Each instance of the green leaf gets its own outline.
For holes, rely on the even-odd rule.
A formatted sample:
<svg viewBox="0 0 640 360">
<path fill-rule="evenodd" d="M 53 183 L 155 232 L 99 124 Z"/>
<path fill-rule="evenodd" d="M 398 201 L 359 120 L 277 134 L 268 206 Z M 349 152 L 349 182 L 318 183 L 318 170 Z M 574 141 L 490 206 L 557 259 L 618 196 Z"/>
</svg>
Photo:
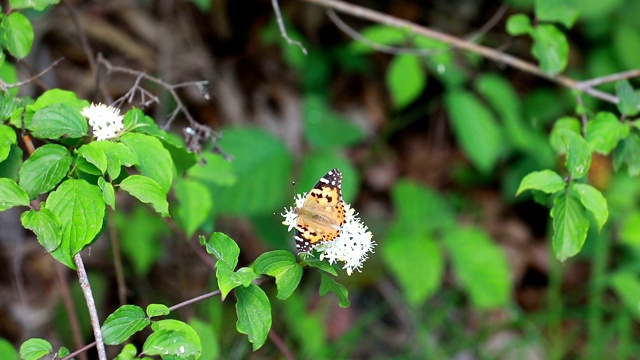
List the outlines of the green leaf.
<svg viewBox="0 0 640 360">
<path fill-rule="evenodd" d="M 61 223 L 58 217 L 49 210 L 45 208 L 41 208 L 39 211 L 32 209 L 21 214 L 21 222 L 24 227 L 32 231 L 36 234 L 38 241 L 45 249 L 48 254 L 59 247 L 62 240 Z"/>
<path fill-rule="evenodd" d="M 549 76 L 554 76 L 565 69 L 568 61 L 568 42 L 565 35 L 553 25 L 547 24 L 538 24 L 531 34 L 534 41 L 532 49 L 532 55 L 539 60 L 541 69 Z"/>
<path fill-rule="evenodd" d="M 234 283 L 239 284 L 245 287 L 249 286 L 253 281 L 259 277 L 252 268 L 248 267 L 242 267 L 235 272 L 231 275 L 231 279 Z"/>
<path fill-rule="evenodd" d="M 466 155 L 477 168 L 483 173 L 489 173 L 494 167 L 498 159 L 502 155 L 504 148 L 504 136 L 493 115 L 474 95 L 466 91 L 460 90 L 455 90 L 448 93 L 445 97 L 445 101 L 448 112 L 451 118 L 452 125 L 457 139 L 460 143 Z"/>
<path fill-rule="evenodd" d="M 531 24 L 531 21 L 527 15 L 523 14 L 514 14 L 509 17 L 507 21 L 506 28 L 507 31 L 510 35 L 515 36 L 527 34 L 533 31 L 533 28 Z"/>
<path fill-rule="evenodd" d="M 565 1 L 551 0 L 535 0 L 535 10 L 536 18 L 541 21 L 556 22 L 563 24 L 566 28 L 571 28 L 577 19 L 579 14 L 577 10 L 572 5 L 571 1 L 563 0 Z"/>
<path fill-rule="evenodd" d="M 59 3 L 59 0 L 9 0 L 9 5 L 12 10 L 19 9 L 30 9 L 30 8 L 35 10 L 40 11 L 44 10 L 47 6 L 57 4 Z"/>
<path fill-rule="evenodd" d="M 114 360 L 134 360 L 137 354 L 137 349 L 134 344 L 129 343 L 124 346 L 120 353 L 116 356 Z"/>
<path fill-rule="evenodd" d="M 565 188 L 566 184 L 565 180 L 555 172 L 551 170 L 543 170 L 530 173 L 523 178 L 519 187 L 516 193 L 517 196 L 524 191 L 532 189 L 541 191 L 548 194 L 552 194 L 562 190 Z"/>
<path fill-rule="evenodd" d="M 72 158 L 69 152 L 65 147 L 55 144 L 47 144 L 35 150 L 33 154 L 25 161 L 20 171 L 20 185 L 29 195 L 29 199 L 34 199 L 39 195 L 51 190 L 66 176 L 72 162 Z"/>
<path fill-rule="evenodd" d="M 220 261 L 224 262 L 229 269 L 233 270 L 237 266 L 240 250 L 238 246 L 230 237 L 220 232 L 215 232 L 210 236 L 209 241 L 205 241 L 204 236 L 200 236 L 200 243 L 205 246 L 207 252 L 215 256 Z"/>
<path fill-rule="evenodd" d="M 594 151 L 603 155 L 607 155 L 616 147 L 619 142 L 628 136 L 630 128 L 618 120 L 612 113 L 606 112 L 599 112 L 593 120 L 588 123 L 586 130 L 586 140 Z"/>
<path fill-rule="evenodd" d="M 201 226 L 209 219 L 213 217 L 213 201 L 210 193 L 207 187 L 197 180 L 185 179 L 176 182 L 174 188 L 174 195 L 179 204 L 175 212 L 174 216 L 185 232 L 188 238 L 192 237 L 196 230 Z"/>
<path fill-rule="evenodd" d="M 122 343 L 128 339 L 134 334 L 142 330 L 151 323 L 149 319 L 146 316 L 142 308 L 132 305 L 123 305 L 116 310 L 115 312 L 108 316 L 101 328 L 105 345 L 117 345 Z"/>
<path fill-rule="evenodd" d="M 622 243 L 636 247 L 640 244 L 640 211 L 634 209 L 630 214 L 626 215 L 624 222 L 620 231 L 620 238 Z"/>
<path fill-rule="evenodd" d="M 220 354 L 220 344 L 219 344 L 221 337 L 216 334 L 216 329 L 214 325 L 200 320 L 195 317 L 191 317 L 188 323 L 196 332 L 202 343 L 202 350 L 201 359 L 214 359 L 219 358 Z"/>
<path fill-rule="evenodd" d="M 616 94 L 620 101 L 617 105 L 619 110 L 623 115 L 630 116 L 636 115 L 640 110 L 640 96 L 631 86 L 627 80 L 622 80 L 617 82 L 616 83 Z"/>
<path fill-rule="evenodd" d="M 290 193 L 290 175 L 292 164 L 291 154 L 282 141 L 263 130 L 246 128 L 244 129 L 231 129 L 224 131 L 224 137 L 217 143 L 225 152 L 233 157 L 237 180 L 233 186 L 210 185 L 216 204 L 225 204 L 217 209 L 222 213 L 232 215 L 247 215 L 262 214 L 266 211 L 273 212 L 285 202 L 285 196 Z"/>
<path fill-rule="evenodd" d="M 577 194 L 582 204 L 594 217 L 598 226 L 599 230 L 601 230 L 607 220 L 609 215 L 607 201 L 600 191 L 590 185 L 586 184 L 574 183 L 571 187 Z"/>
<path fill-rule="evenodd" d="M 401 54 L 394 57 L 388 67 L 386 75 L 386 82 L 392 97 L 395 109 L 402 109 L 409 105 L 421 95 L 426 86 L 427 80 L 427 76 L 422 67 L 421 58 L 412 54 Z"/>
<path fill-rule="evenodd" d="M 326 261 L 321 260 L 314 258 L 307 258 L 309 259 L 304 259 L 303 263 L 306 263 L 309 267 L 318 269 L 334 276 L 337 276 L 337 272 L 335 268 L 330 264 Z"/>
<path fill-rule="evenodd" d="M 30 203 L 28 194 L 16 183 L 12 180 L 7 178 L 0 178 L 0 211 L 6 210 L 16 206 L 29 206 Z"/>
<path fill-rule="evenodd" d="M 19 359 L 18 354 L 14 348 L 14 346 L 8 341 L 4 339 L 0 338 L 0 358 L 1 358 L 5 360 L 17 360 Z"/>
<path fill-rule="evenodd" d="M 147 316 L 151 318 L 152 317 L 164 316 L 169 314 L 170 313 L 170 309 L 165 305 L 161 304 L 149 304 L 147 307 L 146 312 Z"/>
<path fill-rule="evenodd" d="M 565 140 L 559 134 L 561 130 L 565 130 L 573 132 L 578 135 L 582 134 L 581 133 L 581 125 L 579 120 L 573 117 L 562 117 L 555 122 L 552 129 L 549 140 L 550 144 L 557 154 L 566 154 L 566 147 Z"/>
<path fill-rule="evenodd" d="M 2 28 L 4 28 L 4 45 L 11 54 L 17 58 L 21 59 L 27 56 L 30 52 L 34 37 L 33 27 L 27 17 L 18 12 L 13 12 L 2 19 Z"/>
<path fill-rule="evenodd" d="M 58 139 L 64 137 L 79 138 L 88 134 L 88 125 L 86 120 L 79 111 L 75 109 L 71 106 L 63 103 L 48 106 L 37 111 L 34 115 L 31 123 L 28 129 L 32 130 L 34 137 L 53 139 Z"/>
<path fill-rule="evenodd" d="M 141 278 L 145 278 L 157 260 L 165 254 L 165 246 L 164 241 L 159 241 L 171 233 L 166 224 L 146 207 L 136 206 L 131 214 L 120 211 L 115 213 L 115 218 L 119 231 L 121 248 L 123 253 L 127 258 L 132 266 L 136 275 Z M 135 227 L 130 225 L 135 223 Z"/>
<path fill-rule="evenodd" d="M 259 256 L 254 262 L 253 267 L 258 274 L 265 274 L 276 278 L 276 284 L 278 291 L 277 298 L 281 300 L 287 299 L 295 290 L 298 286 L 301 279 L 303 271 L 301 266 L 297 263 L 296 258 L 291 252 L 283 250 L 276 250 L 267 252 Z"/>
<path fill-rule="evenodd" d="M 200 349 L 194 343 L 190 342 L 188 336 L 185 332 L 174 330 L 169 330 L 163 329 L 154 332 L 147 338 L 143 346 L 143 353 L 147 355 L 162 355 L 164 358 L 172 355 L 180 357 L 178 358 L 193 356 L 197 358 L 196 355 L 200 353 Z"/>
<path fill-rule="evenodd" d="M 633 315 L 636 319 L 640 319 L 640 282 L 637 277 L 637 274 L 627 271 L 620 270 L 613 274 L 609 280 L 615 292 L 622 301 L 622 302 Z"/>
<path fill-rule="evenodd" d="M 416 307 L 422 304 L 438 291 L 440 287 L 445 267 L 443 255 L 437 243 L 425 233 L 404 231 L 406 227 L 402 225 L 407 222 L 402 222 L 395 225 L 386 239 L 381 245 L 381 252 L 383 261 L 402 289 L 402 294 L 412 306 Z"/>
<path fill-rule="evenodd" d="M 176 343 L 173 347 L 169 341 L 163 344 L 165 350 L 170 354 L 177 355 L 181 358 L 186 357 L 192 357 L 199 358 L 202 351 L 200 339 L 194 329 L 186 323 L 178 320 L 170 319 L 156 321 L 152 324 L 152 328 L 155 332 L 164 331 L 175 331 L 184 334 L 184 340 L 180 341 L 176 340 L 172 342 Z M 167 353 L 161 353 L 158 355 L 163 355 Z"/>
<path fill-rule="evenodd" d="M 189 179 L 199 180 L 204 183 L 211 184 L 222 187 L 228 187 L 234 185 L 237 181 L 237 175 L 234 169 L 233 162 L 229 161 L 219 154 L 205 153 L 202 156 L 202 161 L 203 165 L 200 163 L 188 170 L 187 175 Z"/>
<path fill-rule="evenodd" d="M 345 308 L 350 307 L 350 302 L 348 298 L 348 292 L 346 288 L 342 285 L 335 281 L 334 278 L 330 277 L 323 273 L 321 273 L 321 282 L 320 286 L 319 291 L 320 296 L 324 296 L 328 294 L 329 291 L 333 292 L 338 299 L 340 307 Z"/>
<path fill-rule="evenodd" d="M 137 133 L 127 133 L 121 137 L 121 142 L 128 146 L 137 157 L 137 161 L 136 168 L 145 176 L 152 179 L 157 183 L 164 194 L 167 194 L 171 186 L 173 178 L 173 162 L 170 153 L 165 149 L 160 141 L 156 138 L 148 135 Z"/>
<path fill-rule="evenodd" d="M 110 178 L 113 180 L 118 178 L 120 174 L 122 165 L 129 167 L 139 163 L 135 154 L 127 145 L 110 141 L 94 141 L 80 148 L 87 146 L 91 147 L 90 153 L 92 154 L 96 153 L 96 155 L 91 155 L 92 159 L 87 161 L 93 161 L 97 167 L 102 167 L 102 162 L 101 155 L 97 154 L 100 152 L 104 153 L 107 161 L 106 170 Z"/>
<path fill-rule="evenodd" d="M 623 164 L 626 165 L 629 176 L 636 176 L 640 174 L 640 137 L 636 131 L 630 131 L 629 135 L 620 142 L 614 153 L 614 168 L 616 171 L 620 169 Z"/>
<path fill-rule="evenodd" d="M 334 113 L 329 107 L 326 101 L 322 97 L 315 95 L 307 95 L 303 102 L 303 113 L 305 138 L 315 147 L 325 149 L 328 147 L 342 147 L 356 144 L 364 139 L 364 131 L 357 125 L 352 122 L 348 119 Z"/>
<path fill-rule="evenodd" d="M 506 255 L 483 231 L 473 228 L 456 228 L 445 234 L 444 243 L 450 254 L 454 271 L 462 286 L 468 293 L 475 307 L 482 309 L 490 309 L 505 306 L 510 302 L 512 285 L 510 281 L 510 273 Z"/>
<path fill-rule="evenodd" d="M 4 161 L 9 155 L 12 145 L 16 144 L 17 139 L 15 131 L 11 127 L 1 124 L 0 125 L 0 162 Z"/>
<path fill-rule="evenodd" d="M 221 293 L 222 300 L 225 300 L 230 291 L 242 285 L 242 282 L 237 279 L 236 274 L 226 263 L 222 262 L 218 262 L 216 265 L 216 275 L 218 287 Z"/>
<path fill-rule="evenodd" d="M 585 213 L 585 209 L 577 198 L 576 198 L 571 191 L 567 194 L 563 193 L 556 197 L 550 214 L 553 220 L 553 250 L 557 259 L 563 262 L 568 258 L 578 253 L 581 249 L 586 239 L 587 232 L 589 225 L 589 220 Z"/>
<path fill-rule="evenodd" d="M 100 189 L 83 180 L 69 179 L 64 182 L 54 191 L 50 193 L 45 207 L 58 217 L 62 226 L 62 243 L 52 254 L 56 259 L 75 270 L 72 257 L 93 241 L 101 229 L 105 213 L 105 206 Z"/>
<path fill-rule="evenodd" d="M 38 338 L 31 338 L 23 343 L 20 347 L 20 357 L 25 360 L 35 360 L 40 359 L 48 355 L 53 354 L 53 349 L 51 345 L 48 341 Z"/>
<path fill-rule="evenodd" d="M 455 226 L 456 217 L 449 203 L 434 190 L 423 185 L 409 180 L 400 180 L 395 183 L 392 192 L 392 200 L 397 213 L 397 219 L 400 219 L 405 226 L 428 230 L 437 229 L 444 229 Z"/>
<path fill-rule="evenodd" d="M 11 145 L 8 156 L 4 161 L 0 161 L 0 178 L 7 178 L 18 182 L 19 176 L 19 172 L 22 167 L 23 163 L 23 153 L 19 146 L 15 145 Z"/>
<path fill-rule="evenodd" d="M 610 30 L 607 34 L 609 40 L 607 44 L 614 50 L 615 60 L 622 69 L 634 69 L 638 68 L 638 57 L 636 54 L 640 53 L 640 34 L 637 30 L 636 24 L 632 21 L 616 21 L 615 26 L 611 26 Z M 615 69 L 619 71 L 620 67 Z"/>
<path fill-rule="evenodd" d="M 78 154 L 84 158 L 89 162 L 98 168 L 103 175 L 107 170 L 107 165 L 108 163 L 107 156 L 102 146 L 96 144 L 104 143 L 104 141 L 95 141 L 88 144 L 82 145 L 78 150 Z"/>
<path fill-rule="evenodd" d="M 104 202 L 112 208 L 112 210 L 115 210 L 115 193 L 113 185 L 109 182 L 106 181 L 103 177 L 99 177 L 98 180 L 98 185 L 102 192 Z"/>
<path fill-rule="evenodd" d="M 238 318 L 236 326 L 238 332 L 248 335 L 249 340 L 253 345 L 253 350 L 255 351 L 262 347 L 267 338 L 272 323 L 271 308 L 270 303 L 268 298 L 261 288 L 254 284 L 249 285 L 251 286 L 238 288 L 235 293 L 237 298 L 236 311 Z"/>
<path fill-rule="evenodd" d="M 34 103 L 28 106 L 28 112 L 34 113 L 46 107 L 57 104 L 65 104 L 70 106 L 74 109 L 81 112 L 86 107 L 90 105 L 89 101 L 78 99 L 78 98 L 75 92 L 61 89 L 52 89 L 46 91 L 38 97 Z"/>
<path fill-rule="evenodd" d="M 565 165 L 568 171 L 575 180 L 586 176 L 591 164 L 591 151 L 588 143 L 584 138 L 572 131 L 564 129 L 561 129 L 556 132 L 560 139 L 564 142 L 566 154 L 566 158 Z"/>
<path fill-rule="evenodd" d="M 153 209 L 165 217 L 169 216 L 167 197 L 166 193 L 156 181 L 148 177 L 140 175 L 132 175 L 124 179 L 120 184 L 120 188 L 135 197 L 142 202 L 153 205 Z"/>
<path fill-rule="evenodd" d="M 399 45 L 405 42 L 408 38 L 408 34 L 404 31 L 395 27 L 384 25 L 374 25 L 366 27 L 362 30 L 361 34 L 363 37 L 371 42 L 382 45 L 390 46 Z M 364 42 L 355 41 L 350 44 L 350 51 L 357 53 L 371 53 L 375 51 L 370 45 Z"/>
</svg>

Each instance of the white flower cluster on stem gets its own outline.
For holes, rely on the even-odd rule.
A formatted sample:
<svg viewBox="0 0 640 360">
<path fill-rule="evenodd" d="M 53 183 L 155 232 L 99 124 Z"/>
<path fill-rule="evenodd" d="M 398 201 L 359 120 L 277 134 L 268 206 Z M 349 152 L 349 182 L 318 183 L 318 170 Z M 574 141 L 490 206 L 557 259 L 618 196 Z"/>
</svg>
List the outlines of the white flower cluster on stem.
<svg viewBox="0 0 640 360">
<path fill-rule="evenodd" d="M 82 115 L 88 120 L 88 124 L 92 127 L 94 135 L 98 141 L 110 139 L 117 137 L 124 128 L 124 121 L 123 116 L 119 114 L 120 110 L 116 108 L 99 103 L 100 104 L 92 104 L 82 110 Z"/>
</svg>

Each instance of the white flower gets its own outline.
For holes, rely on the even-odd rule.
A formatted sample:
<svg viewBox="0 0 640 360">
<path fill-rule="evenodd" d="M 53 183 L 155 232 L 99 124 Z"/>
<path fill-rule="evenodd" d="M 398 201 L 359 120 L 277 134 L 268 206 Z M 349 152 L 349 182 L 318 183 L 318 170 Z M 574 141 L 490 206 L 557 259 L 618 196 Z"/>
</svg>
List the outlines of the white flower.
<svg viewBox="0 0 640 360">
<path fill-rule="evenodd" d="M 358 215 L 355 211 L 349 204 L 345 203 L 345 223 L 341 228 L 338 237 L 331 241 L 326 241 L 318 243 L 312 248 L 320 253 L 320 260 L 327 259 L 330 264 L 341 262 L 345 263 L 342 267 L 350 275 L 356 270 L 361 271 L 364 262 L 368 257 L 369 252 L 373 253 L 373 248 L 377 245 L 372 239 L 372 234 L 362 222 Z M 296 224 L 298 215 L 293 209 L 303 207 L 306 198 L 306 194 L 298 194 L 295 198 L 295 206 L 285 210 L 285 213 L 281 214 L 285 219 L 283 224 L 288 226 L 289 232 Z"/>
<path fill-rule="evenodd" d="M 82 111 L 82 115 L 88 120 L 88 124 L 93 127 L 93 133 L 97 140 L 98 141 L 115 138 L 124 129 L 123 116 L 119 115 L 120 110 L 116 108 L 99 103 L 100 104 L 92 104 L 93 105 L 84 108 Z"/>
</svg>

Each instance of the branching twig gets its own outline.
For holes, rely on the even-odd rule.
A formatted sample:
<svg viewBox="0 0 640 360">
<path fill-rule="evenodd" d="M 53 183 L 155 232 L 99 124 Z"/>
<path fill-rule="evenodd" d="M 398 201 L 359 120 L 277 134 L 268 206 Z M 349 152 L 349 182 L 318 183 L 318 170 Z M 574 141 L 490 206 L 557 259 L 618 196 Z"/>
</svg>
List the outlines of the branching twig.
<svg viewBox="0 0 640 360">
<path fill-rule="evenodd" d="M 16 87 L 21 87 L 39 78 L 51 70 L 63 60 L 64 60 L 64 56 L 55 61 L 46 68 L 39 73 L 26 80 L 11 84 L 7 84 L 2 80 L 0 78 L 0 90 L 5 91 L 8 89 Z"/>
<path fill-rule="evenodd" d="M 272 0 L 272 5 L 276 18 L 277 23 L 282 37 L 286 40 L 288 44 L 297 46 L 300 48 L 304 55 L 307 55 L 307 50 L 300 41 L 296 41 L 291 39 L 288 35 L 285 27 L 283 18 L 279 8 L 278 0 Z"/>
<path fill-rule="evenodd" d="M 590 87 L 580 86 L 578 82 L 572 79 L 562 75 L 558 75 L 552 76 L 545 73 L 536 65 L 525 61 L 513 56 L 482 45 L 477 44 L 448 34 L 442 33 L 426 27 L 420 26 L 414 23 L 391 16 L 366 8 L 336 0 L 301 0 L 309 3 L 313 3 L 323 7 L 336 10 L 350 15 L 386 25 L 402 29 L 406 29 L 413 33 L 427 37 L 447 44 L 455 48 L 478 54 L 488 59 L 505 64 L 525 72 L 544 78 L 568 88 L 581 91 L 601 100 L 611 103 L 617 104 L 619 100 L 616 96 Z"/>
<path fill-rule="evenodd" d="M 79 280 L 87 305 L 96 342 L 98 354 L 100 360 L 107 360 L 105 348 L 96 307 L 87 274 L 80 254 L 79 253 L 72 257 L 76 266 Z"/>
<path fill-rule="evenodd" d="M 600 77 L 589 80 L 581 81 L 576 84 L 578 89 L 585 88 L 589 88 L 601 85 L 607 83 L 626 79 L 638 77 L 640 76 L 640 69 L 634 69 L 636 70 L 631 70 Z"/>
</svg>

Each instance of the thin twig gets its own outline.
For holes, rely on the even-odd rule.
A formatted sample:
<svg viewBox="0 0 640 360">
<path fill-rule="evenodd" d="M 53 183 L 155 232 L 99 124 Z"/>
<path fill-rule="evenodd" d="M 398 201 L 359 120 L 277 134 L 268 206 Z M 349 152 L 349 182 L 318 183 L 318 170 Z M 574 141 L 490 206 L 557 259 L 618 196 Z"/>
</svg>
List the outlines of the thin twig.
<svg viewBox="0 0 640 360">
<path fill-rule="evenodd" d="M 578 88 L 588 88 L 598 86 L 607 83 L 626 79 L 638 77 L 640 76 L 640 69 L 634 69 L 636 70 L 631 70 L 613 74 L 596 78 L 589 80 L 581 81 L 576 84 Z"/>
<path fill-rule="evenodd" d="M 282 353 L 287 360 L 294 360 L 296 359 L 294 355 L 279 335 L 271 328 L 269 331 L 268 336 L 271 341 Z"/>
<path fill-rule="evenodd" d="M 280 11 L 279 5 L 277 0 L 272 0 L 272 5 L 274 12 L 276 16 L 276 20 L 282 37 L 286 40 L 288 44 L 297 46 L 300 48 L 304 55 L 307 55 L 307 50 L 300 41 L 296 41 L 291 39 L 288 35 L 285 27 L 284 22 L 282 15 Z"/>
<path fill-rule="evenodd" d="M 220 294 L 220 290 L 215 290 L 215 291 L 205 294 L 199 296 L 185 301 L 172 306 L 168 310 L 173 311 L 183 307 L 200 301 Z"/>
<path fill-rule="evenodd" d="M 72 334 L 74 345 L 78 347 L 82 346 L 83 341 L 81 327 L 77 315 L 70 289 L 64 274 L 65 274 L 64 270 L 68 268 L 56 261 L 55 268 L 56 277 L 59 284 L 58 288 L 60 289 L 68 319 Z M 78 357 L 82 360 L 87 360 L 87 354 L 79 354 Z"/>
<path fill-rule="evenodd" d="M 493 16 L 481 27 L 476 31 L 465 37 L 465 39 L 471 42 L 474 42 L 485 34 L 491 29 L 496 26 L 499 21 L 505 14 L 508 9 L 509 8 L 507 4 L 502 4 Z"/>
<path fill-rule="evenodd" d="M 55 61 L 46 68 L 39 73 L 26 80 L 11 84 L 7 84 L 0 80 L 0 87 L 1 89 L 6 91 L 6 89 L 23 86 L 39 78 L 48 72 L 54 67 L 64 60 L 64 56 Z"/>
<path fill-rule="evenodd" d="M 86 58 L 89 63 L 90 70 L 95 74 L 96 68 L 96 63 L 94 55 L 89 43 L 88 37 L 73 6 L 66 0 L 64 2 L 64 3 L 68 10 L 74 25 L 77 31 L 81 46 Z"/>
<path fill-rule="evenodd" d="M 99 320 L 95 303 L 88 278 L 80 253 L 79 253 L 72 257 L 76 266 L 79 280 L 87 305 L 96 342 L 98 354 L 100 360 L 107 360 L 104 342 L 102 336 Z"/>
<path fill-rule="evenodd" d="M 326 8 L 330 8 L 350 15 L 386 25 L 402 29 L 407 29 L 413 33 L 427 37 L 447 44 L 455 48 L 478 54 L 486 58 L 499 63 L 503 63 L 517 69 L 549 80 L 565 87 L 585 92 L 591 96 L 610 103 L 617 104 L 620 100 L 615 96 L 610 94 L 590 87 L 580 87 L 577 81 L 562 75 L 558 75 L 552 76 L 541 71 L 537 65 L 525 61 L 513 56 L 482 45 L 477 44 L 460 38 L 418 25 L 414 23 L 381 13 L 370 9 L 336 0 L 300 0 L 302 1 L 319 5 Z"/>
</svg>

